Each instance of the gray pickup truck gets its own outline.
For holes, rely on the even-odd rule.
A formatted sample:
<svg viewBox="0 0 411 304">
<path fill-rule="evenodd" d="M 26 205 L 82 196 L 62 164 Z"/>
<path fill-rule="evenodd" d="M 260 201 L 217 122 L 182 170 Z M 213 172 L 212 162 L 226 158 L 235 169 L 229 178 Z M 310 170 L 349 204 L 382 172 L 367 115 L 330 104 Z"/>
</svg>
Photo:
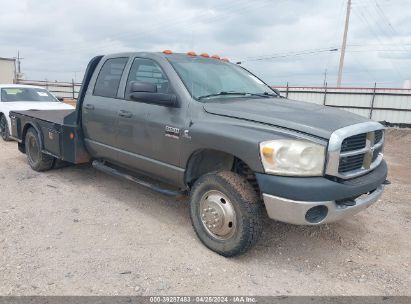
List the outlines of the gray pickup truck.
<svg viewBox="0 0 411 304">
<path fill-rule="evenodd" d="M 135 182 L 168 195 L 189 194 L 190 212 L 193 227 L 200 240 L 210 249 L 224 256 L 234 256 L 245 252 L 260 238 L 265 211 L 271 219 L 299 225 L 315 225 L 332 222 L 352 215 L 376 202 L 382 194 L 387 174 L 387 167 L 383 157 L 384 128 L 381 124 L 342 110 L 283 98 L 260 79 L 240 66 L 214 56 L 165 52 L 159 53 L 125 53 L 94 57 L 88 65 L 75 110 L 25 111 L 9 113 L 12 123 L 11 137 L 18 141 L 19 150 L 27 155 L 29 165 L 36 171 L 50 170 L 58 160 L 78 164 L 92 161 L 94 168 Z"/>
</svg>

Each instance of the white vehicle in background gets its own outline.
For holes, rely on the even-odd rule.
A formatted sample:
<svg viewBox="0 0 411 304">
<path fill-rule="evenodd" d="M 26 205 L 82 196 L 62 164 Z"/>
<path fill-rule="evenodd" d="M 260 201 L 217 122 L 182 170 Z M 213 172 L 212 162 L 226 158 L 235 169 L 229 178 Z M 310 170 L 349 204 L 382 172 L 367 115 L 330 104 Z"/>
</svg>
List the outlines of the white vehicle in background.
<svg viewBox="0 0 411 304">
<path fill-rule="evenodd" d="M 47 90 L 41 87 L 27 85 L 9 84 L 0 84 L 0 134 L 4 141 L 10 140 L 11 120 L 10 122 L 9 112 L 12 111 L 39 110 L 61 110 L 74 109 L 72 106 L 61 102 Z"/>
</svg>

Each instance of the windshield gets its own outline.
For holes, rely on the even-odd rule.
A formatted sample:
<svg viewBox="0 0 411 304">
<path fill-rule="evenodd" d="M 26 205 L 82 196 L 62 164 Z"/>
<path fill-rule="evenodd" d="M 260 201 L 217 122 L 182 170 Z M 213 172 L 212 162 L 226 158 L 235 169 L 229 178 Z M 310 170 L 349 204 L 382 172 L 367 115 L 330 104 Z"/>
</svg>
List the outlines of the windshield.
<svg viewBox="0 0 411 304">
<path fill-rule="evenodd" d="M 259 95 L 262 97 L 272 95 L 277 96 L 273 90 L 256 77 L 239 66 L 219 60 L 200 57 L 182 56 L 169 56 L 168 59 L 171 63 L 190 92 L 193 97 L 197 99 L 206 99 L 216 97 L 222 97 L 226 98 L 244 96 L 251 94 Z"/>
<path fill-rule="evenodd" d="M 18 102 L 22 101 L 27 102 L 58 102 L 58 100 L 50 93 L 47 90 L 39 88 L 14 87 L 9 88 L 1 88 L 1 102 Z"/>
</svg>

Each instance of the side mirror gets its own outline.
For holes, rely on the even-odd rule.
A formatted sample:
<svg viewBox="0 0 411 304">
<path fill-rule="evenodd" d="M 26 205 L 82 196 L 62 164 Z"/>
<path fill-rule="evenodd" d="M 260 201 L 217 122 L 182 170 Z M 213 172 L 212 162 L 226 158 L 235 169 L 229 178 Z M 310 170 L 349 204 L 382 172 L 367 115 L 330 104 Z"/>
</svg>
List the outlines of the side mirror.
<svg viewBox="0 0 411 304">
<path fill-rule="evenodd" d="M 163 106 L 172 107 L 177 107 L 178 105 L 176 96 L 172 94 L 160 93 L 157 92 L 157 87 L 155 84 L 137 81 L 130 82 L 128 93 L 126 97 L 130 100 L 133 100 L 137 102 L 141 102 Z"/>
<path fill-rule="evenodd" d="M 146 82 L 134 81 L 130 83 L 129 90 L 130 93 L 139 92 L 157 93 L 157 87 L 155 84 Z"/>
</svg>

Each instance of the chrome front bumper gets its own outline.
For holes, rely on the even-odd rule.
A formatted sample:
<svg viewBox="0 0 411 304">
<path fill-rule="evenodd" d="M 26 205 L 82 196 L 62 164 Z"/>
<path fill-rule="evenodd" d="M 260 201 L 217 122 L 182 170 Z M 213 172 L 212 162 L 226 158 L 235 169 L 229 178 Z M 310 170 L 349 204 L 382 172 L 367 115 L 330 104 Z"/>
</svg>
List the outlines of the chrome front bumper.
<svg viewBox="0 0 411 304">
<path fill-rule="evenodd" d="M 349 206 L 341 204 L 338 204 L 334 201 L 321 201 L 313 202 L 292 200 L 267 194 L 263 194 L 264 203 L 269 217 L 275 220 L 298 225 L 315 225 L 338 221 L 342 219 L 353 215 L 368 207 L 377 201 L 380 197 L 384 189 L 384 185 L 381 185 L 371 193 L 362 195 L 354 200 L 355 205 Z M 318 209 L 324 211 L 324 214 L 318 218 L 318 221 L 306 220 L 313 218 L 307 217 L 307 213 L 310 209 L 319 206 L 324 206 Z"/>
</svg>

